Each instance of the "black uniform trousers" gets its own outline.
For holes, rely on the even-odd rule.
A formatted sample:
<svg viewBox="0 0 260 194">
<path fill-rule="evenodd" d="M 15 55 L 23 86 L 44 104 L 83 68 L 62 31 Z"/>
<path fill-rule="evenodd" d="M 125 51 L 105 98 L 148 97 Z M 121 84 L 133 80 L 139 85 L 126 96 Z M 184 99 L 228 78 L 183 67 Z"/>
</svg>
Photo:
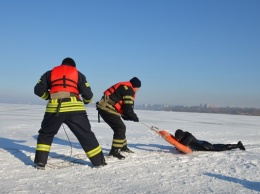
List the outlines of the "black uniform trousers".
<svg viewBox="0 0 260 194">
<path fill-rule="evenodd" d="M 101 109 L 98 109 L 98 112 L 104 121 L 110 126 L 114 133 L 113 136 L 113 143 L 112 147 L 122 148 L 122 147 L 126 145 L 126 127 L 124 123 L 120 117 L 120 116 L 117 115 L 106 111 Z M 119 143 L 118 141 L 119 139 Z M 116 145 L 118 146 L 115 146 Z"/>
<path fill-rule="evenodd" d="M 230 145 L 228 144 L 212 144 L 206 141 L 198 140 L 196 140 L 196 142 L 191 144 L 190 146 L 192 150 L 197 151 L 223 151 L 227 150 L 227 145 Z"/>
<path fill-rule="evenodd" d="M 77 138 L 81 145 L 83 149 L 87 155 L 94 166 L 98 166 L 104 163 L 104 158 L 103 153 L 95 136 L 91 129 L 90 123 L 86 113 L 78 113 L 80 114 L 73 113 L 71 114 L 67 113 L 63 114 L 61 113 L 58 115 L 50 113 L 45 113 L 44 118 L 42 122 L 37 141 L 37 147 L 43 145 L 49 145 L 50 149 L 54 137 L 57 133 L 64 122 L 70 129 Z M 37 150 L 36 148 L 36 153 L 34 163 L 41 163 L 46 164 L 48 159 L 49 151 L 47 150 Z M 94 149 L 94 153 L 90 152 Z"/>
</svg>

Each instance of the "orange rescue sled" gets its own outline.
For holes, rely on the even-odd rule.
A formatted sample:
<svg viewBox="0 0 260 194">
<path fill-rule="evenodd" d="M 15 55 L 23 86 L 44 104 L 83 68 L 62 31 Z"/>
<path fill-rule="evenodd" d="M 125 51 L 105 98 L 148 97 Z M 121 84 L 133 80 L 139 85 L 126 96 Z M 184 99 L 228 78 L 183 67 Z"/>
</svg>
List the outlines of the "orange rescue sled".
<svg viewBox="0 0 260 194">
<path fill-rule="evenodd" d="M 168 132 L 164 130 L 160 130 L 156 127 L 152 126 L 151 129 L 161 136 L 163 138 L 168 142 L 174 146 L 176 147 L 176 149 L 183 153 L 187 154 L 192 153 L 192 151 L 189 147 L 182 144 L 178 142 L 178 141 L 173 135 Z"/>
</svg>

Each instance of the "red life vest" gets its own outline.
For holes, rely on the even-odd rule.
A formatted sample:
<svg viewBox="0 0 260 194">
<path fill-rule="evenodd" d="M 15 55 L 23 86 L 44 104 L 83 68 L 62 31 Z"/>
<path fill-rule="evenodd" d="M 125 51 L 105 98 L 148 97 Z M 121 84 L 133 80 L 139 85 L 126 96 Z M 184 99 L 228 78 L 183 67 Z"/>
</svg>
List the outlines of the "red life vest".
<svg viewBox="0 0 260 194">
<path fill-rule="evenodd" d="M 75 67 L 66 65 L 59 65 L 61 66 L 54 67 L 51 73 L 51 86 L 50 93 L 61 92 L 61 91 L 65 92 L 69 92 L 77 94 L 79 94 L 77 86 L 78 82 L 78 71 Z"/>
<path fill-rule="evenodd" d="M 133 89 L 132 84 L 129 82 L 120 82 L 116 84 L 107 89 L 104 93 L 105 95 L 109 96 L 113 94 L 118 87 L 122 85 L 125 86 L 129 87 Z M 114 106 L 118 113 L 119 112 L 121 114 L 123 114 L 122 106 L 123 104 L 123 100 L 119 100 L 121 101 L 115 102 Z M 134 97 L 135 99 L 135 94 Z"/>
</svg>

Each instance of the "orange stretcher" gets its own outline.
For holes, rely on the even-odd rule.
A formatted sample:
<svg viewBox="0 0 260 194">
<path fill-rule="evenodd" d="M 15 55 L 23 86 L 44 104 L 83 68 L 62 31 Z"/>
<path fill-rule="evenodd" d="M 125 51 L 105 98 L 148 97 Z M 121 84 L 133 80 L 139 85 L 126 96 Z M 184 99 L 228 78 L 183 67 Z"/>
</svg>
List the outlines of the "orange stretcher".
<svg viewBox="0 0 260 194">
<path fill-rule="evenodd" d="M 172 145 L 176 147 L 176 149 L 183 153 L 188 154 L 192 153 L 192 151 L 189 147 L 184 145 L 179 142 L 178 141 L 173 135 L 168 132 L 164 130 L 160 130 L 156 127 L 152 126 L 150 129 L 154 131 L 158 134 L 164 139 Z"/>
</svg>

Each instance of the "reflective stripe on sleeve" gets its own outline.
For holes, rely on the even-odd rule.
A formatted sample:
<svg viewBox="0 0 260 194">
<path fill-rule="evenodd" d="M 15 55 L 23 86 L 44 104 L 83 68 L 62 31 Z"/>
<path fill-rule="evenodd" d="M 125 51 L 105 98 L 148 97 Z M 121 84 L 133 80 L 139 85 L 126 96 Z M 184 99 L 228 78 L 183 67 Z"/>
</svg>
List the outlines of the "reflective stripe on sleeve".
<svg viewBox="0 0 260 194">
<path fill-rule="evenodd" d="M 49 98 L 49 94 L 50 93 L 46 92 L 40 97 L 43 98 L 45 100 L 47 100 Z"/>
</svg>

